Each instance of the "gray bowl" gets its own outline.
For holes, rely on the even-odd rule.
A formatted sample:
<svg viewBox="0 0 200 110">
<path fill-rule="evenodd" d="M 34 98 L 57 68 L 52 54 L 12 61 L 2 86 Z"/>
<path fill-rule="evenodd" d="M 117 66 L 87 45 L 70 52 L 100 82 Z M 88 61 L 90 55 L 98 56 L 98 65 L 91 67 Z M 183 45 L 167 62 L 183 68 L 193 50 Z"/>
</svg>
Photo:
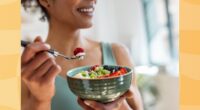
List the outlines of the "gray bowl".
<svg viewBox="0 0 200 110">
<path fill-rule="evenodd" d="M 83 99 L 92 100 L 99 101 L 97 102 L 107 103 L 115 100 L 125 93 L 130 87 L 132 79 L 133 70 L 127 67 L 123 67 L 127 69 L 128 73 L 125 74 L 121 76 L 107 78 L 99 79 L 80 79 L 73 76 L 75 75 L 82 71 L 88 70 L 91 67 L 89 66 L 85 66 L 83 67 L 79 67 L 71 70 L 67 72 L 67 79 L 69 87 L 73 93 Z M 116 66 L 115 66 L 107 65 L 111 67 L 116 67 Z M 121 67 L 122 66 L 118 66 L 117 67 Z"/>
</svg>

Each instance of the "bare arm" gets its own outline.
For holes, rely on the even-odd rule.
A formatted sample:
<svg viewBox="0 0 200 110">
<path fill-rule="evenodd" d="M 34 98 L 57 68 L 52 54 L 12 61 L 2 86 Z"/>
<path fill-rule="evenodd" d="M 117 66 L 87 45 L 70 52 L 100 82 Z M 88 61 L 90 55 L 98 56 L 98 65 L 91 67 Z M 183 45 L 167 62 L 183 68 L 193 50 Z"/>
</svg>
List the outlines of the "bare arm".
<svg viewBox="0 0 200 110">
<path fill-rule="evenodd" d="M 135 67 L 133 65 L 133 63 L 132 59 L 128 50 L 125 46 L 121 45 L 122 44 L 113 43 L 112 45 L 112 49 L 116 59 L 118 65 L 131 67 L 131 68 Z M 126 100 L 129 106 L 133 109 L 136 110 L 143 110 L 143 106 L 141 96 L 136 83 L 136 78 L 134 73 L 133 78 L 133 80 L 132 85 L 130 89 L 133 94 L 131 98 L 127 98 Z M 127 104 L 123 104 L 124 107 L 129 108 L 126 106 Z"/>
</svg>

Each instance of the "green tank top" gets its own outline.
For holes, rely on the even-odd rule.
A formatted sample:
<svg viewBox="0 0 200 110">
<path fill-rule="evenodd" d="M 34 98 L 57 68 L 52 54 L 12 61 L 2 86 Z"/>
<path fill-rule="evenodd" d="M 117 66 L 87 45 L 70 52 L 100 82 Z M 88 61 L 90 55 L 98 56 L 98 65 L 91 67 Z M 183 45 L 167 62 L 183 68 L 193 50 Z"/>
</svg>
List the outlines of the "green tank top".
<svg viewBox="0 0 200 110">
<path fill-rule="evenodd" d="M 70 90 L 67 83 L 66 79 L 65 79 L 58 75 L 56 78 L 55 84 L 56 86 L 56 91 L 55 95 L 52 100 L 51 109 L 52 110 L 82 110 L 82 109 L 77 102 L 77 96 L 74 95 Z M 103 65 L 107 64 L 108 65 L 116 65 L 116 61 L 115 58 L 113 54 L 111 45 L 108 43 L 103 43 L 102 41 L 101 45 Z"/>
</svg>

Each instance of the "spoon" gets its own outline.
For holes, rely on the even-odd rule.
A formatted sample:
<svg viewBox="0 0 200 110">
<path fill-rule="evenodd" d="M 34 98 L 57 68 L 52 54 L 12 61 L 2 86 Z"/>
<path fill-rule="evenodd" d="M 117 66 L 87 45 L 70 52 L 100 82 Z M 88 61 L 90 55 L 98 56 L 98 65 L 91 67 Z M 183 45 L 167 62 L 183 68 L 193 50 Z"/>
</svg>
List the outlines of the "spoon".
<svg viewBox="0 0 200 110">
<path fill-rule="evenodd" d="M 48 54 L 49 53 L 55 56 L 55 57 L 60 56 L 66 59 L 67 60 L 72 60 L 76 59 L 80 60 L 84 59 L 85 53 L 84 52 L 80 52 L 73 56 L 66 56 L 58 52 L 53 49 L 49 49 L 51 50 L 48 50 Z M 22 47 L 26 47 L 30 42 L 25 41 L 21 40 L 21 45 Z"/>
</svg>

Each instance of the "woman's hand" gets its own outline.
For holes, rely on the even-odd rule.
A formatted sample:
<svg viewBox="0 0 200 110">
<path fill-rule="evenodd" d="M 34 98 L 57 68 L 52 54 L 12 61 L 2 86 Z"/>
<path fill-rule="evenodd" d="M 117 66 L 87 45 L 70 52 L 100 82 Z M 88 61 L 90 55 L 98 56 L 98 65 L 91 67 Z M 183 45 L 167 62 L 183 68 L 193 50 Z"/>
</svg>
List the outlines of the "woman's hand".
<svg viewBox="0 0 200 110">
<path fill-rule="evenodd" d="M 47 52 L 46 51 L 50 49 L 50 46 L 42 41 L 40 37 L 37 37 L 34 42 L 35 43 L 28 44 L 23 53 L 21 59 L 21 66 L 22 74 L 21 72 L 23 86 L 24 85 L 25 85 L 27 97 L 26 101 L 32 101 L 35 103 L 36 101 L 38 105 L 39 104 L 51 102 L 51 100 L 54 95 L 55 87 L 55 83 L 54 85 L 56 75 L 60 72 L 61 72 L 61 70 L 60 66 L 56 64 L 55 59 L 54 57 Z"/>
<path fill-rule="evenodd" d="M 131 109 L 125 105 L 124 106 L 123 104 L 126 104 L 124 103 L 126 98 L 129 98 L 133 96 L 131 95 L 133 95 L 131 91 L 128 91 L 118 99 L 110 103 L 105 104 L 101 103 L 95 101 L 85 100 L 78 98 L 78 102 L 81 107 L 86 110 L 122 110 L 122 109 L 124 110 Z M 123 106 L 122 108 L 122 104 Z"/>
</svg>

